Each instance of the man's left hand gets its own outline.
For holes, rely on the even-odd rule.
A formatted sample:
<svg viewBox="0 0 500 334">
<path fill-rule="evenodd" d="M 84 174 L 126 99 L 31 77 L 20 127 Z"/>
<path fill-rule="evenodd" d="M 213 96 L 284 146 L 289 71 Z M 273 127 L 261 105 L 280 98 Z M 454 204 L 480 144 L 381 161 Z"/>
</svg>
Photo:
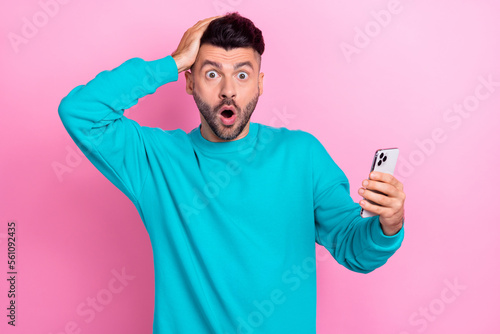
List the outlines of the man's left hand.
<svg viewBox="0 0 500 334">
<path fill-rule="evenodd" d="M 357 192 L 365 198 L 359 202 L 363 209 L 367 210 L 379 215 L 379 220 L 385 235 L 394 235 L 402 228 L 404 216 L 404 203 L 406 196 L 403 190 L 403 184 L 392 175 L 387 173 L 376 172 L 372 172 L 369 179 L 362 182 L 364 188 L 360 188 Z M 378 205 L 371 204 L 365 199 L 370 200 Z M 372 190 L 380 191 L 382 194 L 377 193 Z"/>
</svg>

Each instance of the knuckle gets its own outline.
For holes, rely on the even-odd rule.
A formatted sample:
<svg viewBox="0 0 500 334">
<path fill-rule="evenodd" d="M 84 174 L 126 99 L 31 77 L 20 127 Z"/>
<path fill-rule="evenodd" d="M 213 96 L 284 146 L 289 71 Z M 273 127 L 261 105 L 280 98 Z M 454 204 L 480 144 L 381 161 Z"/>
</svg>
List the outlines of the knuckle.
<svg viewBox="0 0 500 334">
<path fill-rule="evenodd" d="M 372 212 L 377 213 L 378 207 L 380 207 L 367 201 L 366 204 L 367 211 L 368 210 Z"/>
<path fill-rule="evenodd" d="M 376 194 L 371 190 L 367 189 L 366 189 L 363 195 L 364 197 L 368 199 L 373 200 Z"/>
<path fill-rule="evenodd" d="M 380 191 L 381 189 L 382 183 L 379 182 L 381 181 L 371 181 L 369 185 L 370 189 L 377 190 L 375 191 Z"/>
<path fill-rule="evenodd" d="M 374 205 L 372 210 L 371 211 L 378 214 L 379 216 L 383 211 L 383 207 L 379 205 Z"/>
<path fill-rule="evenodd" d="M 384 195 L 378 195 L 380 196 L 379 203 L 385 206 L 389 206 L 387 205 L 391 204 L 391 199 Z"/>
<path fill-rule="evenodd" d="M 394 212 L 400 211 L 402 207 L 403 206 L 401 201 L 396 200 L 393 205 L 394 209 Z"/>
</svg>

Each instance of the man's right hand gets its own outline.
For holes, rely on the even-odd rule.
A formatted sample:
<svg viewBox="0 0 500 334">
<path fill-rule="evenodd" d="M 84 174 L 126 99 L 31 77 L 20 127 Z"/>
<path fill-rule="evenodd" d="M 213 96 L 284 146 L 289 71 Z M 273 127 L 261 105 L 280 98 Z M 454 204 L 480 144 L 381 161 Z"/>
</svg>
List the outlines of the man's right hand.
<svg viewBox="0 0 500 334">
<path fill-rule="evenodd" d="M 171 55 L 174 59 L 177 65 L 178 69 L 178 74 L 190 68 L 195 61 L 197 56 L 200 45 L 200 40 L 209 23 L 213 20 L 221 17 L 225 15 L 219 15 L 202 20 L 198 21 L 195 25 L 189 28 L 184 34 L 177 48 Z"/>
</svg>

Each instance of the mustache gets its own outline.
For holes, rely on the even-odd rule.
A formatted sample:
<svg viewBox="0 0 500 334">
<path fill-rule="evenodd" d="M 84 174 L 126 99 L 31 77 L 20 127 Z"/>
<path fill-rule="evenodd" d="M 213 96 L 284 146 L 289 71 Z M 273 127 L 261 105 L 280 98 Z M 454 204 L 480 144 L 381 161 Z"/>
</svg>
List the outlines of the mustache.
<svg viewBox="0 0 500 334">
<path fill-rule="evenodd" d="M 234 106 L 236 110 L 240 110 L 239 109 L 236 104 L 235 104 L 233 100 L 224 100 L 223 103 L 218 106 L 217 106 L 216 110 L 218 110 L 224 106 L 227 105 L 232 105 Z"/>
</svg>

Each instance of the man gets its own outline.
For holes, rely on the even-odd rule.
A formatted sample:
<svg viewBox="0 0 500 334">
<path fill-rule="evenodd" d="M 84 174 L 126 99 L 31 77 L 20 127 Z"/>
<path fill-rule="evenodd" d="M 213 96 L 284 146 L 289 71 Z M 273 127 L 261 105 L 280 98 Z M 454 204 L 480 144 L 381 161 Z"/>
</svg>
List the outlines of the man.
<svg viewBox="0 0 500 334">
<path fill-rule="evenodd" d="M 380 215 L 368 218 L 360 218 L 360 205 L 351 200 L 347 178 L 315 137 L 304 131 L 273 127 L 249 121 L 263 90 L 263 76 L 260 67 L 264 44 L 261 31 L 249 20 L 235 13 L 203 19 L 187 30 L 173 54 L 154 61 L 132 58 L 111 71 L 103 71 L 87 84 L 75 87 L 60 103 L 59 115 L 70 136 L 93 164 L 134 203 L 149 234 L 153 249 L 155 276 L 155 307 L 153 329 L 154 334 L 179 333 L 315 333 L 316 301 L 315 242 L 325 247 L 339 263 L 356 272 L 367 273 L 382 265 L 400 246 L 403 238 L 404 196 L 402 184 L 389 174 L 373 175 L 363 189 L 363 196 L 381 205 L 363 204 L 364 208 Z M 201 124 L 188 133 L 180 129 L 170 131 L 142 126 L 123 116 L 124 110 L 136 104 L 141 97 L 153 93 L 162 85 L 176 80 L 185 70 L 186 91 L 193 96 L 200 113 Z"/>
</svg>

